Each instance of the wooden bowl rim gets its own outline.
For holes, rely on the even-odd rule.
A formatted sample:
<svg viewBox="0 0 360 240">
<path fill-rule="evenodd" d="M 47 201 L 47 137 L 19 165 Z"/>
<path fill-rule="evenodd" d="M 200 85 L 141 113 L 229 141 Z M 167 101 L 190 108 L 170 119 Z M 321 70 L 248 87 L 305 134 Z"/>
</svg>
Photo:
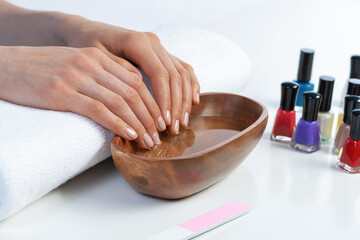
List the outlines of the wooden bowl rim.
<svg viewBox="0 0 360 240">
<path fill-rule="evenodd" d="M 165 158 L 154 158 L 141 156 L 127 152 L 123 151 L 119 146 L 118 141 L 121 137 L 116 135 L 112 140 L 112 147 L 114 144 L 116 149 L 135 158 L 144 160 L 149 161 L 156 161 L 179 160 L 192 159 L 206 154 L 215 150 L 227 144 L 244 135 L 250 131 L 262 122 L 267 118 L 268 114 L 267 108 L 262 104 L 257 101 L 241 95 L 231 93 L 215 92 L 208 92 L 204 93 L 201 93 L 200 96 L 222 95 L 229 96 L 233 96 L 243 98 L 249 100 L 262 107 L 262 112 L 258 119 L 249 126 L 244 130 L 227 139 L 224 141 L 202 150 L 201 151 L 184 156 Z"/>
</svg>

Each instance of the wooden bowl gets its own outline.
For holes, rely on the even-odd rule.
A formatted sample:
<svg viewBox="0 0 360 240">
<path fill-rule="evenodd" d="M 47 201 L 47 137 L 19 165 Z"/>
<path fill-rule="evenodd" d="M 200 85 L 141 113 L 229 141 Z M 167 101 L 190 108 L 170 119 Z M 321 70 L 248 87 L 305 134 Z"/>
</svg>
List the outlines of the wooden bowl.
<svg viewBox="0 0 360 240">
<path fill-rule="evenodd" d="M 240 164 L 258 143 L 266 127 L 268 115 L 265 107 L 261 104 L 248 98 L 238 95 L 222 93 L 206 93 L 201 95 L 200 105 L 193 106 L 190 116 L 189 129 L 181 129 L 180 135 L 172 135 L 165 132 L 160 134 L 162 144 L 155 147 L 151 150 L 144 150 L 137 147 L 136 143 L 125 140 L 118 136 L 113 137 L 111 148 L 114 163 L 117 169 L 127 182 L 139 192 L 156 197 L 171 199 L 183 198 L 196 193 L 210 186 L 223 178 Z"/>
</svg>

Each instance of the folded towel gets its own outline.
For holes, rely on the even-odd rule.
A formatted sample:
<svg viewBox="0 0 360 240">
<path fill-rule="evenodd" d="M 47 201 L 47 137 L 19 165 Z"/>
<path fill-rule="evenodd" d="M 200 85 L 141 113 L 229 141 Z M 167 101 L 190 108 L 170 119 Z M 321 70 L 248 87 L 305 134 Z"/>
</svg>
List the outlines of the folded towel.
<svg viewBox="0 0 360 240">
<path fill-rule="evenodd" d="M 78 174 L 91 167 L 110 156 L 110 142 L 113 134 L 85 117 L 72 113 L 44 110 L 16 105 L 0 100 L 0 221 L 10 216 L 32 202 L 40 198 L 52 190 Z M 189 27 L 176 25 L 163 28 L 156 31 L 165 47 L 172 53 L 193 66 L 201 84 L 202 90 L 211 91 L 232 91 L 239 92 L 247 81 L 245 77 L 249 70 L 250 65 L 246 54 L 236 45 L 227 39 L 205 31 Z M 149 86 L 149 81 L 145 77 L 145 81 Z"/>
</svg>

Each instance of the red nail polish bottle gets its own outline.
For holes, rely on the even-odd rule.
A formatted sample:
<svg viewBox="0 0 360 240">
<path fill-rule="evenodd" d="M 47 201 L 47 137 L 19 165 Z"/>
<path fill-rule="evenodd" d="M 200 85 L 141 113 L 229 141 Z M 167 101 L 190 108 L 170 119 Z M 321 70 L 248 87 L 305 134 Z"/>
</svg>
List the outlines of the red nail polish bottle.
<svg viewBox="0 0 360 240">
<path fill-rule="evenodd" d="M 293 82 L 283 82 L 281 85 L 281 95 L 280 108 L 278 109 L 273 129 L 271 136 L 271 140 L 281 142 L 290 143 L 291 139 L 295 126 L 296 122 L 296 114 L 294 110 L 295 102 L 297 94 L 299 89 L 299 85 Z"/>
<path fill-rule="evenodd" d="M 337 164 L 338 167 L 350 173 L 360 173 L 360 109 L 356 109 L 352 111 L 352 116 L 350 134 L 342 148 L 340 155 L 340 159 Z"/>
</svg>

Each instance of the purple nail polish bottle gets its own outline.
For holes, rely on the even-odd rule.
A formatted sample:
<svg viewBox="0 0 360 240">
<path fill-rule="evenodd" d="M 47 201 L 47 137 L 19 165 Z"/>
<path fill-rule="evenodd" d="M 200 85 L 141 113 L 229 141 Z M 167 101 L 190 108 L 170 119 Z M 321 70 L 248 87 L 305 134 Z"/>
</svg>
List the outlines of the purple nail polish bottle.
<svg viewBox="0 0 360 240">
<path fill-rule="evenodd" d="M 317 117 L 322 97 L 319 93 L 313 92 L 305 92 L 303 95 L 303 108 L 302 117 L 299 121 L 296 128 L 291 141 L 291 147 L 297 150 L 309 153 L 314 152 L 320 149 L 320 135 L 319 122 L 317 121 Z"/>
</svg>

